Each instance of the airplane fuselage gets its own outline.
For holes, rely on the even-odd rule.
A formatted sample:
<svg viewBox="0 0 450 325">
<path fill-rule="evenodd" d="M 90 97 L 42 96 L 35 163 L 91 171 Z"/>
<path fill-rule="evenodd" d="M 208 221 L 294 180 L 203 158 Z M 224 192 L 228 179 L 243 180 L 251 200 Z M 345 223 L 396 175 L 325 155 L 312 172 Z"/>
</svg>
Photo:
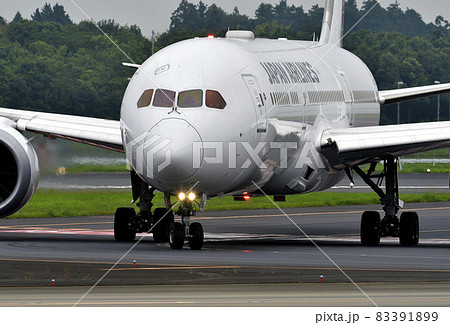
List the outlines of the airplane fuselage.
<svg viewBox="0 0 450 325">
<path fill-rule="evenodd" d="M 235 38 L 193 39 L 172 45 L 150 57 L 138 70 L 130 81 L 122 103 L 121 126 L 127 157 L 132 167 L 148 184 L 168 194 L 175 194 L 195 187 L 194 192 L 205 194 L 209 197 L 233 194 L 252 193 L 260 186 L 267 194 L 295 194 L 328 189 L 343 178 L 342 171 L 333 169 L 320 153 L 318 141 L 324 129 L 379 125 L 380 108 L 376 83 L 367 66 L 353 54 L 341 48 L 315 42 L 257 39 L 241 34 Z"/>
</svg>

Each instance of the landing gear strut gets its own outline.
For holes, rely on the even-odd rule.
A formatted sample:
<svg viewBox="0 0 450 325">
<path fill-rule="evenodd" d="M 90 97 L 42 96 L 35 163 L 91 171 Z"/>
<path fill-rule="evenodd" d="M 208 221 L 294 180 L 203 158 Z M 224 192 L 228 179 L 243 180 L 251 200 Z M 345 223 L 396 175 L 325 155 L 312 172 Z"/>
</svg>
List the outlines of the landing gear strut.
<svg viewBox="0 0 450 325">
<path fill-rule="evenodd" d="M 153 205 L 152 201 L 154 197 L 154 188 L 149 187 L 149 185 L 140 179 L 133 170 L 131 174 L 133 197 L 133 202 L 138 201 L 139 212 L 137 215 L 134 208 L 118 208 L 115 215 L 114 224 L 114 236 L 117 241 L 134 241 L 137 233 L 145 233 L 152 232 L 155 243 L 160 243 L 169 242 L 171 249 L 182 249 L 187 238 L 189 246 L 192 250 L 199 250 L 203 247 L 204 239 L 204 233 L 201 224 L 197 222 L 190 223 L 190 218 L 196 214 L 194 204 L 195 196 L 191 199 L 187 197 L 181 200 L 176 214 L 181 216 L 181 222 L 174 222 L 174 214 L 171 209 L 170 199 L 170 195 L 165 195 L 166 208 L 155 208 L 152 214 L 151 209 Z"/>
<path fill-rule="evenodd" d="M 379 196 L 385 214 L 384 218 L 380 220 L 380 214 L 376 211 L 367 211 L 363 213 L 361 221 L 360 235 L 362 244 L 368 246 L 373 246 L 378 245 L 380 241 L 380 237 L 400 237 L 400 245 L 417 245 L 419 241 L 419 224 L 417 212 L 405 212 L 401 214 L 400 221 L 397 214 L 403 204 L 399 197 L 397 167 L 397 158 L 390 156 L 384 160 L 384 171 L 380 174 L 373 174 L 377 163 L 375 162 L 371 164 L 369 169 L 366 173 L 357 166 L 352 168 Z M 380 187 L 384 179 L 385 181 L 385 193 Z M 372 179 L 378 179 L 376 184 Z"/>
<path fill-rule="evenodd" d="M 133 193 L 133 202 L 139 200 L 138 206 L 140 211 L 136 215 L 134 208 L 117 208 L 114 223 L 114 236 L 117 241 L 134 241 L 137 233 L 146 233 L 151 231 L 155 242 L 159 243 L 168 242 L 170 227 L 174 220 L 173 212 L 169 209 L 163 208 L 155 208 L 152 214 L 151 209 L 153 205 L 152 200 L 154 197 L 154 189 L 144 182 L 132 171 L 131 174 Z"/>
</svg>

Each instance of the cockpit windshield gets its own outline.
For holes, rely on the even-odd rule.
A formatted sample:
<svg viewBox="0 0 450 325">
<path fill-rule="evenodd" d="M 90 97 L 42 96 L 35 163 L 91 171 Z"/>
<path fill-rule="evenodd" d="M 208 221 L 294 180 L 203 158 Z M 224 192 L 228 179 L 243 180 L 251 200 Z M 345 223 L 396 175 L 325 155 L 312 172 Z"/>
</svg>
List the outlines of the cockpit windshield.
<svg viewBox="0 0 450 325">
<path fill-rule="evenodd" d="M 172 108 L 176 105 L 180 108 L 200 108 L 206 105 L 206 107 L 216 109 L 224 109 L 227 105 L 227 103 L 219 92 L 214 90 L 208 90 L 204 91 L 200 89 L 182 91 L 178 93 L 178 97 L 176 98 L 177 92 L 165 89 L 146 89 L 137 102 L 137 108 L 143 108 L 148 107 L 152 104 L 153 107 Z"/>
<path fill-rule="evenodd" d="M 176 93 L 173 91 L 162 89 L 157 89 L 155 95 L 154 101 L 153 102 L 153 106 L 157 107 L 161 107 L 170 108 L 174 107 L 175 95 Z"/>
<path fill-rule="evenodd" d="M 149 89 L 145 91 L 140 98 L 137 104 L 138 108 L 149 107 L 153 96 L 154 91 L 153 89 Z"/>
<path fill-rule="evenodd" d="M 210 108 L 223 109 L 225 108 L 227 104 L 226 103 L 221 94 L 217 91 L 211 90 L 207 90 L 206 93 L 206 106 Z"/>
<path fill-rule="evenodd" d="M 190 90 L 188 91 L 184 91 L 179 93 L 178 98 L 178 107 L 181 108 L 195 108 L 202 107 L 203 103 L 203 91 L 201 90 Z"/>
</svg>

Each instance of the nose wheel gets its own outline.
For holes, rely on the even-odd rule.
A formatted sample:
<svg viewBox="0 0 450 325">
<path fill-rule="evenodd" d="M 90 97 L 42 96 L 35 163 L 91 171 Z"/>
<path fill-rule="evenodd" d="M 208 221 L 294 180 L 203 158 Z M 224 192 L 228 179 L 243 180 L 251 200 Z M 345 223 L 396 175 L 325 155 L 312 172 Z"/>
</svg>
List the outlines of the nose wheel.
<svg viewBox="0 0 450 325">
<path fill-rule="evenodd" d="M 169 238 L 169 244 L 171 248 L 175 250 L 179 250 L 183 248 L 185 239 L 185 231 L 184 227 L 181 223 L 177 222 L 176 223 L 172 223 L 170 227 Z"/>
<path fill-rule="evenodd" d="M 197 222 L 190 223 L 190 218 L 196 214 L 194 206 L 194 197 L 190 199 L 183 195 L 179 197 L 180 199 L 178 208 L 176 214 L 181 216 L 181 222 L 173 222 L 170 227 L 169 240 L 170 247 L 175 250 L 182 249 L 186 240 L 192 250 L 198 250 L 202 249 L 204 242 L 204 233 L 202 225 Z"/>
<path fill-rule="evenodd" d="M 189 247 L 193 250 L 200 250 L 203 246 L 204 239 L 204 235 L 203 228 L 201 224 L 197 222 L 195 222 L 190 225 L 189 230 L 189 234 L 188 239 Z"/>
<path fill-rule="evenodd" d="M 192 223 L 187 227 L 181 223 L 177 222 L 172 224 L 170 228 L 169 241 L 170 247 L 175 250 L 179 250 L 182 249 L 187 238 L 189 246 L 192 250 L 201 250 L 203 246 L 204 240 L 204 235 L 203 228 L 201 224 L 197 222 Z"/>
</svg>

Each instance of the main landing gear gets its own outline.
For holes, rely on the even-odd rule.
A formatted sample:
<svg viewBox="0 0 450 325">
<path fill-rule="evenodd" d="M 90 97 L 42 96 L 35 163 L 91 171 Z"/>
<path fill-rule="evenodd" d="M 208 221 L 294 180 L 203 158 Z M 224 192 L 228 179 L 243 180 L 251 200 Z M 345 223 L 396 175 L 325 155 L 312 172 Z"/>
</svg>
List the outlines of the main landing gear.
<svg viewBox="0 0 450 325">
<path fill-rule="evenodd" d="M 152 201 L 154 197 L 154 189 L 144 182 L 133 172 L 131 172 L 132 185 L 133 191 L 133 203 L 138 199 L 139 214 L 136 214 L 135 209 L 131 207 L 117 209 L 115 214 L 114 223 L 114 236 L 117 241 L 134 241 L 137 233 L 145 233 L 152 232 L 155 243 L 169 243 L 172 249 L 182 249 L 187 239 L 190 248 L 194 250 L 199 250 L 203 247 L 204 237 L 203 227 L 197 222 L 190 223 L 190 217 L 196 214 L 194 206 L 195 196 L 186 197 L 181 200 L 176 214 L 181 217 L 181 222 L 175 222 L 174 214 L 171 208 L 170 199 L 168 195 L 165 196 L 167 208 L 155 208 L 152 214 L 151 209 L 153 205 Z"/>
<path fill-rule="evenodd" d="M 372 163 L 367 173 L 363 171 L 357 166 L 352 168 L 379 196 L 385 215 L 383 219 L 380 219 L 380 214 L 376 211 L 365 211 L 362 216 L 361 221 L 360 235 L 362 244 L 366 246 L 374 246 L 379 244 L 381 237 L 399 237 L 400 245 L 407 246 L 417 245 L 419 241 L 419 222 L 417 212 L 403 212 L 399 219 L 396 215 L 402 206 L 402 202 L 399 198 L 397 168 L 397 158 L 390 156 L 384 160 L 384 171 L 380 174 L 373 174 L 377 163 Z M 379 187 L 385 178 L 385 192 Z M 376 183 L 371 179 L 378 178 Z"/>
</svg>

